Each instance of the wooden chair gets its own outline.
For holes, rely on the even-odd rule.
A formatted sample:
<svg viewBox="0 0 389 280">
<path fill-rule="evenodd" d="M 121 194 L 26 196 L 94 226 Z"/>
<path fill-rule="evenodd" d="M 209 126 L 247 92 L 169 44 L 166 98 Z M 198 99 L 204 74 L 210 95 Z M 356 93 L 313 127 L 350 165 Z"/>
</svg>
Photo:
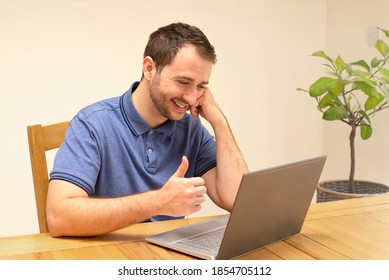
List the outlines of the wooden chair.
<svg viewBox="0 0 389 280">
<path fill-rule="evenodd" d="M 46 219 L 46 203 L 49 181 L 46 157 L 46 151 L 48 151 L 59 147 L 64 138 L 69 122 L 62 122 L 45 126 L 39 125 L 32 125 L 27 127 L 29 147 L 32 172 L 34 187 L 37 211 L 38 217 L 40 233 L 49 232 Z"/>
</svg>

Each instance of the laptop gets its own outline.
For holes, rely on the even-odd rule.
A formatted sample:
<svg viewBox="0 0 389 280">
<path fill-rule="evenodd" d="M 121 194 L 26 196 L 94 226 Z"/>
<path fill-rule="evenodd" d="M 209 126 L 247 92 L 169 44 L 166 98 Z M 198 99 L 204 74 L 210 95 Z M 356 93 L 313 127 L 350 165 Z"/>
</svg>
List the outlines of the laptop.
<svg viewBox="0 0 389 280">
<path fill-rule="evenodd" d="M 273 243 L 287 238 L 300 232 L 326 160 L 326 156 L 317 157 L 244 174 L 242 178 L 235 202 L 231 213 L 223 215 L 201 222 L 147 237 L 148 242 L 203 259 L 233 259 Z"/>
</svg>

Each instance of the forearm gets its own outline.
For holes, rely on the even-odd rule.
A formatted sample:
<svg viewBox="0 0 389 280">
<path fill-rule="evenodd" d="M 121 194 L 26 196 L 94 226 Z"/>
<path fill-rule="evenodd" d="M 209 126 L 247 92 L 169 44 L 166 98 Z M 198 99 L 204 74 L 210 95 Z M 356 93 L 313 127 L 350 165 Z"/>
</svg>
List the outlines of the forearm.
<svg viewBox="0 0 389 280">
<path fill-rule="evenodd" d="M 242 175 L 248 171 L 247 165 L 235 139 L 227 120 L 221 112 L 221 118 L 213 127 L 215 133 L 217 166 L 216 169 L 216 188 L 220 203 L 220 206 L 227 210 L 231 210 L 238 190 Z"/>
<path fill-rule="evenodd" d="M 157 193 L 153 191 L 145 193 L 118 198 L 92 198 L 83 196 L 75 197 L 66 197 L 48 199 L 47 212 L 47 216 L 49 228 L 53 236 L 92 236 L 104 234 L 127 226 L 136 223 L 146 220 L 160 211 L 156 198 Z M 59 193 L 52 194 L 53 196 L 62 194 Z"/>
<path fill-rule="evenodd" d="M 51 180 L 47 200 L 47 219 L 50 231 L 53 236 L 94 236 L 104 234 L 148 219 L 154 216 L 163 215 L 178 217 L 192 214 L 200 209 L 200 205 L 204 200 L 203 196 L 206 192 L 203 178 L 184 178 L 189 162 L 184 156 L 182 162 L 177 170 L 160 189 L 122 197 L 118 198 L 92 198 L 81 188 L 71 183 L 60 180 Z"/>
</svg>

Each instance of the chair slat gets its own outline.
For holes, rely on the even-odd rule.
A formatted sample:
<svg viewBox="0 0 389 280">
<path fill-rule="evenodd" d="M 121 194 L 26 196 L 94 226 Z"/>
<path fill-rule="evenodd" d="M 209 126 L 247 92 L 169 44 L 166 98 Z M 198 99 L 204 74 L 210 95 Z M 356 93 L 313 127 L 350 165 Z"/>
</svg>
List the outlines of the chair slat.
<svg viewBox="0 0 389 280">
<path fill-rule="evenodd" d="M 64 139 L 69 122 L 63 122 L 45 126 L 39 125 L 31 125 L 27 127 L 28 138 L 32 173 L 35 195 L 38 219 L 40 231 L 41 233 L 49 231 L 46 219 L 46 204 L 48 189 L 48 173 L 46 157 L 46 151 L 58 148 Z"/>
</svg>

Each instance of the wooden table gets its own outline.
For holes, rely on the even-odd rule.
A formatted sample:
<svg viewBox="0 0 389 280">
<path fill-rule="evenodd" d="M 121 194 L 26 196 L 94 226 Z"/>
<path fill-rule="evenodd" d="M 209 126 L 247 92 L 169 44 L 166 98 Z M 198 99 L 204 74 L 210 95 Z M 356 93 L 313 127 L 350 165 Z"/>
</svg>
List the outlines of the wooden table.
<svg viewBox="0 0 389 280">
<path fill-rule="evenodd" d="M 389 195 L 379 195 L 379 196 L 332 202 L 312 204 L 301 232 L 283 241 L 278 242 L 241 257 L 238 259 L 265 259 L 269 260 L 286 259 L 298 259 L 302 260 L 317 259 L 331 259 L 335 260 L 350 259 L 358 259 L 362 260 L 373 259 L 389 259 Z M 192 257 L 150 244 L 144 240 L 146 236 L 205 220 L 210 217 L 202 217 L 200 218 L 190 218 L 181 220 L 139 224 L 128 227 L 103 236 L 90 238 L 53 238 L 48 234 L 37 234 L 0 238 L 0 259 L 69 259 L 73 260 L 82 259 L 102 259 L 107 260 L 134 259 L 138 260 L 175 259 L 193 259 Z"/>
</svg>

